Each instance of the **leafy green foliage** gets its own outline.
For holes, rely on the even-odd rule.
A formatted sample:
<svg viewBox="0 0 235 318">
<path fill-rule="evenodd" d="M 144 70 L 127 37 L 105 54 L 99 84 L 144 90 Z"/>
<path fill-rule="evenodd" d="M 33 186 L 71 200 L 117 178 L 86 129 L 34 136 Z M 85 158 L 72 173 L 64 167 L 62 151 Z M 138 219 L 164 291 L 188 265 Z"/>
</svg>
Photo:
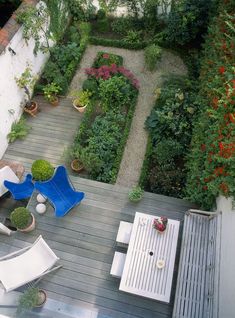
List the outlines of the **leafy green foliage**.
<svg viewBox="0 0 235 318">
<path fill-rule="evenodd" d="M 29 310 L 36 306 L 38 304 L 39 300 L 39 288 L 35 287 L 29 287 L 31 288 L 27 288 L 24 292 L 19 298 L 18 308 L 17 309 L 17 313 L 20 314 L 24 313 L 24 311 Z"/>
<path fill-rule="evenodd" d="M 102 9 L 99 9 L 97 12 L 97 18 L 98 20 L 102 20 L 106 18 L 106 11 Z"/>
<path fill-rule="evenodd" d="M 39 159 L 37 160 L 35 160 L 32 165 L 31 170 L 33 178 L 37 181 L 45 181 L 51 178 L 54 173 L 54 169 L 50 162 L 46 161 L 48 160 Z"/>
<path fill-rule="evenodd" d="M 114 76 L 106 80 L 100 80 L 99 90 L 99 94 L 101 105 L 102 108 L 104 112 L 106 112 L 112 109 L 113 110 L 120 110 L 123 106 L 127 106 L 130 101 L 131 97 L 131 92 L 132 88 L 131 85 L 124 77 L 120 76 Z"/>
<path fill-rule="evenodd" d="M 107 18 L 105 18 L 101 20 L 97 20 L 96 27 L 97 31 L 101 32 L 99 33 L 104 33 L 108 31 L 109 29 L 109 22 Z"/>
<path fill-rule="evenodd" d="M 127 34 L 124 39 L 125 42 L 131 44 L 136 44 L 140 43 L 142 39 L 141 37 L 141 33 L 136 31 L 130 30 L 127 33 Z"/>
<path fill-rule="evenodd" d="M 26 123 L 26 121 L 24 117 L 22 116 L 18 122 L 14 122 L 11 127 L 11 131 L 10 132 L 7 136 L 9 142 L 11 143 L 15 141 L 17 139 L 23 139 L 28 133 L 31 128 Z"/>
<path fill-rule="evenodd" d="M 88 153 L 93 154 L 99 158 L 100 162 L 99 169 L 91 171 L 91 176 L 97 180 L 104 182 L 109 182 L 113 180 L 113 169 L 118 147 L 122 137 L 122 130 L 125 124 L 125 116 L 119 113 L 110 112 L 102 116 L 97 116 L 88 134 L 89 136 L 87 140 L 87 147 L 85 148 Z"/>
<path fill-rule="evenodd" d="M 66 34 L 68 38 L 68 42 L 77 44 L 78 45 L 79 45 L 81 38 L 79 31 L 77 26 L 73 25 L 71 25 L 68 29 L 66 33 Z"/>
<path fill-rule="evenodd" d="M 79 55 L 80 51 L 79 46 L 75 43 L 69 43 L 65 45 L 63 45 L 63 44 L 55 46 L 52 50 L 53 59 L 56 63 L 59 68 L 61 73 L 64 74 L 65 74 L 68 66 L 71 62 L 75 60 L 76 62 L 79 61 Z"/>
<path fill-rule="evenodd" d="M 93 97 L 97 98 L 98 96 L 98 85 L 97 81 L 93 78 L 89 78 L 83 82 L 83 87 L 82 85 L 83 90 L 85 90 L 91 92 Z"/>
<path fill-rule="evenodd" d="M 11 212 L 10 217 L 11 222 L 13 225 L 14 226 L 19 229 L 25 229 L 29 224 L 30 218 L 31 220 L 31 215 L 29 211 L 29 210 L 24 207 L 18 207 Z"/>
<path fill-rule="evenodd" d="M 56 100 L 56 96 L 58 95 L 61 90 L 61 87 L 57 84 L 53 82 L 50 83 L 43 87 L 43 89 L 44 97 L 50 102 L 52 102 Z"/>
<path fill-rule="evenodd" d="M 179 45 L 183 45 L 190 42 L 203 34 L 206 30 L 208 22 L 209 17 L 209 13 L 212 8 L 213 0 L 203 1 L 205 0 L 180 0 L 172 9 L 169 15 L 166 33 L 166 38 L 169 43 L 174 43 Z"/>
<path fill-rule="evenodd" d="M 129 29 L 134 29 L 133 22 L 133 20 L 129 17 L 119 17 L 115 19 L 114 20 L 111 24 L 111 27 L 112 31 L 118 34 L 122 35 L 126 35 Z"/>
<path fill-rule="evenodd" d="M 161 56 L 161 49 L 158 45 L 154 44 L 151 45 L 145 48 L 145 62 L 147 66 L 147 68 L 151 71 L 153 71 L 156 67 L 157 62 Z"/>
<path fill-rule="evenodd" d="M 72 16 L 75 21 L 84 21 L 86 22 L 91 20 L 94 19 L 96 9 L 91 0 L 67 0 L 69 8 L 69 10 Z"/>
<path fill-rule="evenodd" d="M 157 98 L 156 105 L 147 120 L 146 125 L 150 133 L 150 141 L 151 145 L 148 154 L 147 162 L 149 167 L 149 171 L 147 180 L 141 180 L 148 190 L 166 195 L 183 197 L 183 190 L 185 185 L 186 173 L 184 165 L 185 163 L 185 157 L 188 153 L 192 132 L 192 127 L 195 116 L 197 115 L 200 103 L 196 98 L 197 88 L 195 83 L 183 78 L 172 78 L 164 83 L 164 87 L 157 90 Z"/>
<path fill-rule="evenodd" d="M 129 200 L 133 202 L 137 202 L 141 200 L 143 196 L 144 192 L 141 188 L 140 186 L 135 186 L 135 188 L 134 186 L 128 194 Z"/>
</svg>

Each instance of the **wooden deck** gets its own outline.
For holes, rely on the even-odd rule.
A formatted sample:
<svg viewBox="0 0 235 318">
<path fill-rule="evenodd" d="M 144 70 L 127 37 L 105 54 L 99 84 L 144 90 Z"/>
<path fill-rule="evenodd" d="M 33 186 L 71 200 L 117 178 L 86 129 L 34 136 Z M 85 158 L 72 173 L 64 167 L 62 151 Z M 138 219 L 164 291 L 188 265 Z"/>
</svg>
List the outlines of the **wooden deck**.
<svg viewBox="0 0 235 318">
<path fill-rule="evenodd" d="M 47 203 L 48 207 L 45 215 L 38 215 L 35 211 L 35 194 L 30 201 L 29 208 L 36 216 L 36 229 L 29 234 L 15 233 L 10 237 L 0 235 L 0 255 L 4 255 L 31 243 L 41 234 L 61 260 L 62 268 L 52 274 L 45 276 L 39 284 L 48 292 L 48 300 L 42 310 L 37 310 L 25 317 L 51 317 L 98 318 L 170 318 L 172 314 L 178 257 L 178 253 L 174 276 L 173 291 L 170 304 L 167 304 L 133 295 L 119 291 L 120 280 L 114 278 L 109 275 L 113 256 L 116 250 L 125 251 L 116 247 L 115 241 L 120 220 L 133 222 L 135 211 L 156 215 L 164 215 L 175 220 L 183 220 L 184 213 L 194 205 L 181 200 L 145 192 L 143 200 L 138 203 L 130 203 L 128 199 L 128 189 L 123 187 L 110 185 L 80 178 L 72 175 L 71 180 L 77 189 L 85 192 L 86 196 L 82 203 L 71 211 L 63 218 L 55 218 L 52 207 Z M 36 118 L 29 118 L 29 124 L 33 127 L 30 133 L 24 141 L 17 141 L 9 146 L 3 159 L 17 160 L 23 163 L 28 172 L 34 159 L 42 158 L 47 159 L 56 165 L 63 163 L 61 156 L 64 150 L 71 142 L 81 119 L 81 115 L 73 109 L 67 100 L 61 100 L 60 105 L 56 109 L 40 100 L 41 111 Z M 8 215 L 14 206 L 14 201 L 8 198 L 0 198 L 0 205 L 1 215 Z M 0 307 L 0 314 L 6 312 Z M 178 241 L 178 252 L 180 245 Z"/>
</svg>

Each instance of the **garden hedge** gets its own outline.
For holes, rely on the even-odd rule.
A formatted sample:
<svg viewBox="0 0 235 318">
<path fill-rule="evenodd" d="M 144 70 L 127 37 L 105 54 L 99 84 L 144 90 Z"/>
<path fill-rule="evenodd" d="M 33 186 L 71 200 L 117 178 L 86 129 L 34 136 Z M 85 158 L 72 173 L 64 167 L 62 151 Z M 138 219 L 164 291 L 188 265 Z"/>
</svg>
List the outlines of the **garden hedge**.
<svg viewBox="0 0 235 318">
<path fill-rule="evenodd" d="M 234 24 L 235 4 L 233 0 L 220 0 L 219 14 L 211 22 L 208 31 L 204 47 L 204 55 L 201 61 L 200 82 L 200 91 L 199 93 L 203 100 L 201 107 L 201 113 L 195 125 L 193 135 L 191 146 L 191 152 L 188 158 L 187 196 L 191 200 L 197 203 L 205 209 L 210 209 L 214 206 L 216 197 L 222 195 L 227 197 L 235 195 L 235 98 L 235 77 L 234 73 L 235 57 L 235 33 Z"/>
</svg>

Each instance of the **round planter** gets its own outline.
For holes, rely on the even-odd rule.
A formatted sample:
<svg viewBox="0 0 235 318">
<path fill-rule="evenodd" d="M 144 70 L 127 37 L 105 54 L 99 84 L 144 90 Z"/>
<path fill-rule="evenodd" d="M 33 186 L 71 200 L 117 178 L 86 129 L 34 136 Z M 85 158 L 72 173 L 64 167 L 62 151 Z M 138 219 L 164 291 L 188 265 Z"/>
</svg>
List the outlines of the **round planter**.
<svg viewBox="0 0 235 318">
<path fill-rule="evenodd" d="M 38 104 L 35 102 L 31 101 L 30 104 L 31 105 L 26 105 L 24 108 L 24 110 L 25 112 L 30 114 L 31 116 L 35 117 L 38 111 Z"/>
<path fill-rule="evenodd" d="M 71 169 L 76 172 L 81 172 L 84 168 L 84 167 L 80 161 L 78 160 L 80 159 L 74 159 L 71 163 Z"/>
<path fill-rule="evenodd" d="M 59 98 L 55 96 L 54 99 L 49 103 L 53 106 L 58 106 L 59 102 Z"/>
<path fill-rule="evenodd" d="M 35 218 L 33 214 L 31 213 L 32 218 L 32 222 L 29 226 L 24 229 L 17 229 L 18 231 L 23 232 L 29 232 L 35 229 Z"/>
<path fill-rule="evenodd" d="M 39 291 L 39 301 L 37 305 L 36 306 L 36 307 L 40 307 L 44 305 L 47 299 L 47 295 L 45 291 L 41 289 Z"/>
<path fill-rule="evenodd" d="M 73 102 L 73 104 L 74 108 L 80 112 L 81 113 L 83 113 L 85 110 L 87 106 L 88 105 L 83 106 L 79 106 L 79 100 L 77 99 L 76 98 Z"/>
</svg>

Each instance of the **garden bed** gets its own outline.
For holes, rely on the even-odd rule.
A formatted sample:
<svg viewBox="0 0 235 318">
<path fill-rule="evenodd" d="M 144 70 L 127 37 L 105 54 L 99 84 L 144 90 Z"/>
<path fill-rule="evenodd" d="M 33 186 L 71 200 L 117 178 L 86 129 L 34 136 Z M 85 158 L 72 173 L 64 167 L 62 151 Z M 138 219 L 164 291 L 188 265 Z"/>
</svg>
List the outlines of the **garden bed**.
<svg viewBox="0 0 235 318">
<path fill-rule="evenodd" d="M 90 96 L 83 119 L 69 154 L 74 158 L 79 158 L 85 167 L 88 177 L 99 181 L 111 183 L 115 182 L 124 149 L 129 132 L 131 123 L 135 108 L 138 92 L 138 81 L 131 72 L 122 66 L 122 57 L 112 54 L 103 52 L 99 52 L 91 68 L 85 70 L 89 78 L 83 82 L 83 94 L 89 92 Z"/>
</svg>

